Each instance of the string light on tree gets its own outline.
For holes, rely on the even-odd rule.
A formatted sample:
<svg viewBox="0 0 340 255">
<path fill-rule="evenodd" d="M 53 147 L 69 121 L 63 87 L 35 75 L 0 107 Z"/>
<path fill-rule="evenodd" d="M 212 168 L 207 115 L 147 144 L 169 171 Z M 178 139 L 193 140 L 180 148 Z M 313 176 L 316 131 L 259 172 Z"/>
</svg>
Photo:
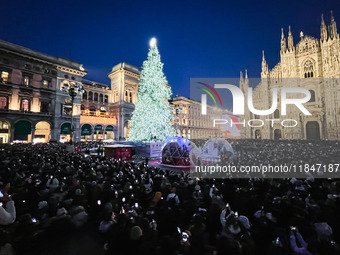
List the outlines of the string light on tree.
<svg viewBox="0 0 340 255">
<path fill-rule="evenodd" d="M 161 61 L 156 39 L 152 38 L 149 43 L 150 47 L 148 54 L 147 60 L 143 62 L 140 80 L 139 79 L 137 100 L 130 124 L 131 129 L 130 130 L 129 140 L 132 141 L 155 142 L 166 141 L 166 137 L 174 136 L 174 132 L 172 123 L 173 117 L 168 100 L 172 94 L 170 89 L 167 85 L 167 81 L 163 71 L 163 64 Z"/>
</svg>

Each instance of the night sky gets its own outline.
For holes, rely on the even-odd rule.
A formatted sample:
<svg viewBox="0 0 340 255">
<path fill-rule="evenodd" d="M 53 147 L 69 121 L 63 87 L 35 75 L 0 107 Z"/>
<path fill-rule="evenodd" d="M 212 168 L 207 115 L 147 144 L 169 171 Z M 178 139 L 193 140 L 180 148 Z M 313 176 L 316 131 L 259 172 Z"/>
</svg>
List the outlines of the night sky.
<svg viewBox="0 0 340 255">
<path fill-rule="evenodd" d="M 278 1 L 279 0 L 265 1 L 225 1 L 167 1 L 163 0 L 151 1 L 83 0 L 79 1 L 65 0 L 52 1 L 44 0 L 0 0 L 1 11 L 0 39 L 4 40 L 55 56 L 65 57 L 84 64 L 88 74 L 85 78 L 110 85 L 107 75 L 113 66 L 120 62 L 125 62 L 140 67 L 147 56 L 149 39 L 156 36 L 164 67 L 164 71 L 175 95 L 179 94 L 189 97 L 189 88 L 190 78 L 205 77 L 238 77 L 241 70 L 248 69 L 249 77 L 260 77 L 262 50 L 264 50 L 270 69 L 279 61 L 281 27 L 288 33 L 288 25 L 291 25 L 295 44 L 299 39 L 300 30 L 307 35 L 319 38 L 321 14 L 324 12 L 326 23 L 330 21 L 330 10 L 334 10 L 334 16 L 340 29 L 340 0 Z"/>
</svg>

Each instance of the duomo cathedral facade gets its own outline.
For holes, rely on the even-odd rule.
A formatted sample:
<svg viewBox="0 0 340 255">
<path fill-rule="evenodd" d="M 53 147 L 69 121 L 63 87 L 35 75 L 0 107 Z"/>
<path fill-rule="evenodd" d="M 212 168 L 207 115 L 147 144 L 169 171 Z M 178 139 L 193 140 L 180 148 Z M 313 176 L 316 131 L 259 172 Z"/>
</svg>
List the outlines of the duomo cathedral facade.
<svg viewBox="0 0 340 255">
<path fill-rule="evenodd" d="M 274 113 L 269 116 L 258 116 L 251 113 L 245 106 L 245 114 L 241 117 L 240 121 L 247 121 L 250 119 L 257 119 L 265 124 L 258 127 L 252 127 L 245 125 L 241 130 L 241 137 L 245 138 L 266 139 L 323 139 L 336 140 L 340 139 L 340 42 L 335 20 L 331 13 L 330 23 L 327 26 L 322 15 L 320 30 L 320 40 L 300 33 L 300 41 L 295 45 L 290 26 L 287 38 L 282 28 L 281 40 L 280 61 L 273 69 L 269 69 L 263 52 L 262 64 L 261 81 L 253 90 L 253 104 L 255 109 L 264 110 L 271 108 L 272 104 L 272 88 L 278 88 L 278 103 L 277 108 Z M 304 115 L 295 105 L 287 105 L 287 115 L 281 115 L 280 91 L 282 87 L 302 87 L 309 90 L 311 94 L 310 100 L 303 105 L 312 115 Z M 246 73 L 244 78 L 241 72 L 240 87 L 247 99 L 248 96 L 249 80 Z M 286 127 L 280 123 L 285 119 L 295 120 L 297 125 L 294 127 Z M 292 97 L 296 98 L 300 95 L 291 95 Z M 273 121 L 266 121 L 266 119 L 272 119 Z"/>
</svg>

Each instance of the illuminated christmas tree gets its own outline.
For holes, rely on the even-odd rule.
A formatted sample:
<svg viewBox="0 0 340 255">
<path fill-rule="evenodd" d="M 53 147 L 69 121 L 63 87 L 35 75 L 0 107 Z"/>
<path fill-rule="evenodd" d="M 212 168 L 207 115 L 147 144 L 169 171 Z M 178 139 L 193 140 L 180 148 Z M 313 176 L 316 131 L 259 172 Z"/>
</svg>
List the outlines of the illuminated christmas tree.
<svg viewBox="0 0 340 255">
<path fill-rule="evenodd" d="M 131 129 L 130 130 L 129 140 L 132 141 L 155 142 L 165 142 L 167 137 L 175 135 L 171 121 L 173 120 L 173 115 L 168 100 L 171 94 L 171 89 L 167 85 L 167 81 L 163 71 L 163 64 L 161 61 L 159 52 L 156 43 L 156 39 L 152 38 L 150 42 L 150 47 L 147 60 L 143 62 L 142 70 L 138 88 L 137 100 L 130 124 Z"/>
</svg>

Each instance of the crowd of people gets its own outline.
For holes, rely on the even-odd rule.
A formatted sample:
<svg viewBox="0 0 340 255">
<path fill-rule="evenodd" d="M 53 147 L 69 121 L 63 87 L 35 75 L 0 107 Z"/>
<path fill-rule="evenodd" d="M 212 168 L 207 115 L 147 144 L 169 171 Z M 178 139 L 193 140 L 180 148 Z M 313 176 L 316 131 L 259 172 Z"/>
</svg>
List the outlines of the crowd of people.
<svg viewBox="0 0 340 255">
<path fill-rule="evenodd" d="M 66 233 L 72 234 L 88 226 L 99 236 L 99 246 L 108 254 L 237 254 L 241 255 L 258 254 L 339 254 L 340 228 L 340 198 L 340 181 L 336 179 L 287 179 L 208 179 L 192 178 L 184 171 L 169 171 L 132 160 L 128 162 L 107 158 L 101 153 L 89 155 L 87 147 L 101 148 L 96 145 L 77 144 L 84 149 L 70 153 L 63 144 L 55 144 L 26 144 L 0 145 L 0 254 L 37 254 L 44 251 L 52 240 L 57 241 Z M 322 162 L 340 162 L 340 149 L 337 142 L 326 141 L 318 142 L 294 141 L 278 142 L 272 141 L 238 140 L 230 142 L 239 155 L 238 162 L 256 163 L 260 161 L 277 162 L 293 161 Z M 247 153 L 252 147 L 254 152 Z"/>
</svg>

